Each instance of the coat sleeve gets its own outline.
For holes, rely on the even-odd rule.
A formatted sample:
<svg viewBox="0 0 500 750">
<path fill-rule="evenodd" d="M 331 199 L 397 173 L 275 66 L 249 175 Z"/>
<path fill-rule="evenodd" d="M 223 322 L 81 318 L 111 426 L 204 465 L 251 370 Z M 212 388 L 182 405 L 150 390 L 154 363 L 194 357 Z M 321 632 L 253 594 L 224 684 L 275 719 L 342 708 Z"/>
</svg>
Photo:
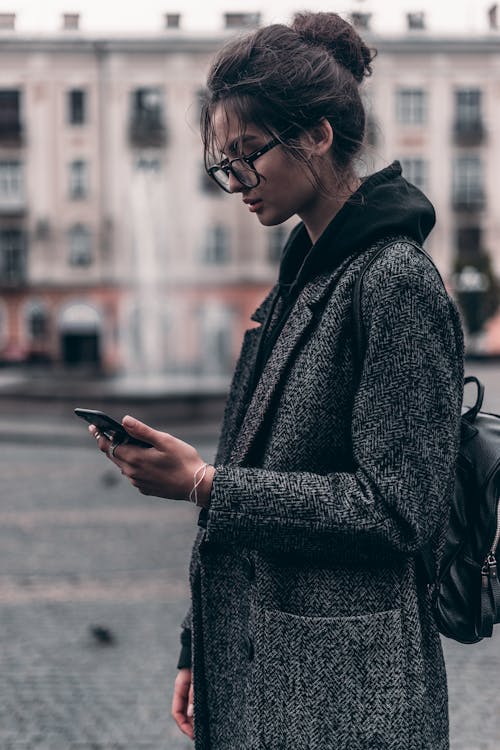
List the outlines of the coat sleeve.
<svg viewBox="0 0 500 750">
<path fill-rule="evenodd" d="M 325 554 L 341 561 L 368 556 L 372 560 L 396 554 L 412 554 L 431 540 L 447 519 L 450 496 L 453 490 L 463 386 L 463 342 L 458 314 L 433 268 L 423 256 L 402 267 L 377 260 L 366 274 L 361 309 L 366 338 L 366 351 L 352 412 L 352 441 L 356 470 L 352 473 L 337 472 L 323 475 L 305 472 L 277 472 L 256 468 L 217 466 L 206 527 L 207 539 L 223 545 L 229 543 L 272 553 Z"/>
</svg>

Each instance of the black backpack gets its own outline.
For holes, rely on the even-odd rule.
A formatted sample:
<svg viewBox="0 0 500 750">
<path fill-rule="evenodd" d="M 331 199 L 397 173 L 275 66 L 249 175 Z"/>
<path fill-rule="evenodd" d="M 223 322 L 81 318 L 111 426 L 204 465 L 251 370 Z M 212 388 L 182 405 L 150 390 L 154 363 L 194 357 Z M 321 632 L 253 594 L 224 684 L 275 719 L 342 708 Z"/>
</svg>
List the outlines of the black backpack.
<svg viewBox="0 0 500 750">
<path fill-rule="evenodd" d="M 492 636 L 494 623 L 500 623 L 500 584 L 497 572 L 497 558 L 500 552 L 500 416 L 481 411 L 485 388 L 475 376 L 465 378 L 465 384 L 474 383 L 478 389 L 475 404 L 462 412 L 460 444 L 456 472 L 455 492 L 453 496 L 444 549 L 437 571 L 431 546 L 420 551 L 419 562 L 430 588 L 435 619 L 439 631 L 445 636 L 466 644 L 479 642 L 483 638 Z M 361 289 L 365 272 L 391 243 L 387 243 L 367 259 L 356 280 L 353 296 L 355 355 L 361 365 L 365 348 L 361 309 Z M 425 255 L 434 266 L 433 261 L 419 245 L 411 242 L 412 246 Z"/>
</svg>

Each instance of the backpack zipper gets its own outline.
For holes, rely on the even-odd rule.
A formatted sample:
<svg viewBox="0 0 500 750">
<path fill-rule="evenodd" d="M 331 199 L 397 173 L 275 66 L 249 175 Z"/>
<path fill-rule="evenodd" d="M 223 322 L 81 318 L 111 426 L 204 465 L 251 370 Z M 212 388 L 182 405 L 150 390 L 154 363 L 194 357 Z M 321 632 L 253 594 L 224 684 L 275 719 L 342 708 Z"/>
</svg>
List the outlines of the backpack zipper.
<svg viewBox="0 0 500 750">
<path fill-rule="evenodd" d="M 487 589 L 489 581 L 490 580 L 497 578 L 497 567 L 496 550 L 500 540 L 500 496 L 497 500 L 497 524 L 495 536 L 492 545 L 491 549 L 484 562 L 481 570 L 482 576 L 483 587 Z"/>
</svg>

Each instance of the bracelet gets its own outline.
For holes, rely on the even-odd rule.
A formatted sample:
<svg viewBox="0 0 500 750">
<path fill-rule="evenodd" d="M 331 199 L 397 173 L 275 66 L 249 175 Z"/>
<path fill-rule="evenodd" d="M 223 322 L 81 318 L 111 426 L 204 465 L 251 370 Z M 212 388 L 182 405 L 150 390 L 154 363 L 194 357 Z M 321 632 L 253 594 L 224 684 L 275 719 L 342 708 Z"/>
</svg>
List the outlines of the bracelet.
<svg viewBox="0 0 500 750">
<path fill-rule="evenodd" d="M 200 485 L 204 479 L 206 475 L 207 469 L 209 465 L 208 463 L 204 463 L 194 472 L 193 479 L 193 487 L 189 495 L 189 501 L 199 507 L 198 500 L 198 495 L 197 490 Z M 197 477 L 201 471 L 201 476 Z"/>
</svg>

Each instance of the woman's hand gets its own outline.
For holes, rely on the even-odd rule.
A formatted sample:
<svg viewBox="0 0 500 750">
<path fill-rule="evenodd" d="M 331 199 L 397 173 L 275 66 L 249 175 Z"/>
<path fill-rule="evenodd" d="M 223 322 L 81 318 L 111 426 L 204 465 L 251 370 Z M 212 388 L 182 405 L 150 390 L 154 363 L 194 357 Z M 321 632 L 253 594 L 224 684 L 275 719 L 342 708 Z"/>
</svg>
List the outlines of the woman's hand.
<svg viewBox="0 0 500 750">
<path fill-rule="evenodd" d="M 174 685 L 174 692 L 172 704 L 172 715 L 180 730 L 187 735 L 190 739 L 194 739 L 193 704 L 194 700 L 193 695 L 192 676 L 191 669 L 187 668 L 179 669 Z"/>
<path fill-rule="evenodd" d="M 171 499 L 187 501 L 193 488 L 195 473 L 200 469 L 197 478 L 201 478 L 202 474 L 201 468 L 204 462 L 194 447 L 165 432 L 158 431 L 127 415 L 121 422 L 129 435 L 151 444 L 152 448 L 146 448 L 127 443 L 119 444 L 111 453 L 111 442 L 100 434 L 94 424 L 89 427 L 90 432 L 97 438 L 99 447 L 142 494 Z M 198 506 L 208 507 L 214 472 L 213 466 L 207 466 L 204 478 L 197 488 Z"/>
</svg>

